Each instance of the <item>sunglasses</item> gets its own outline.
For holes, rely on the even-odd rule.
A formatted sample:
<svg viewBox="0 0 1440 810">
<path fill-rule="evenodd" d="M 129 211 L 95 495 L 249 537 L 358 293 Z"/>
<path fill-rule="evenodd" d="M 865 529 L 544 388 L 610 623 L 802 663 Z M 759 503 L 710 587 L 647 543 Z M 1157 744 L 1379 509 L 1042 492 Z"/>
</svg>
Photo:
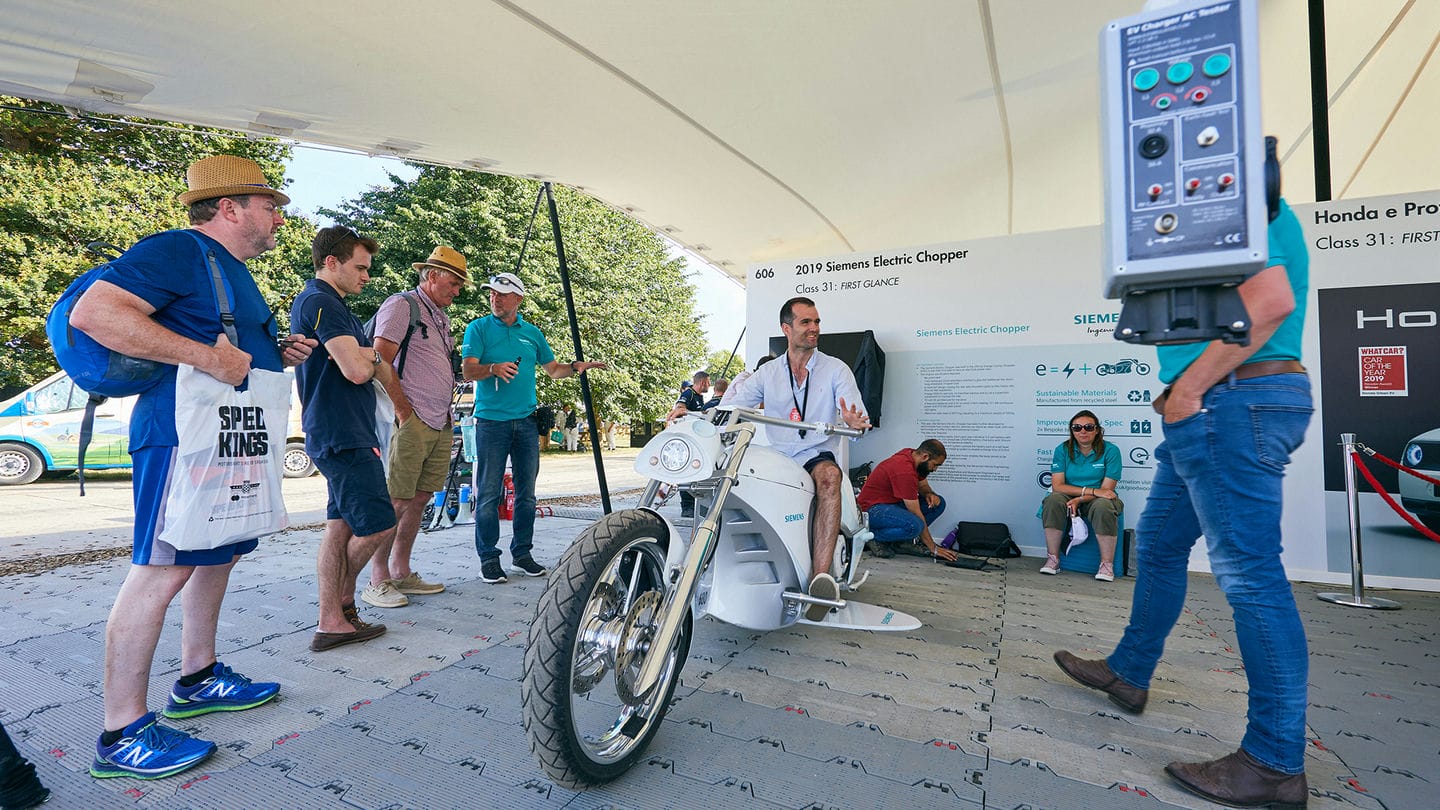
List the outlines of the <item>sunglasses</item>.
<svg viewBox="0 0 1440 810">
<path fill-rule="evenodd" d="M 1097 428 L 1097 424 L 1072 424 L 1069 429 L 1073 432 L 1094 432 Z"/>
</svg>

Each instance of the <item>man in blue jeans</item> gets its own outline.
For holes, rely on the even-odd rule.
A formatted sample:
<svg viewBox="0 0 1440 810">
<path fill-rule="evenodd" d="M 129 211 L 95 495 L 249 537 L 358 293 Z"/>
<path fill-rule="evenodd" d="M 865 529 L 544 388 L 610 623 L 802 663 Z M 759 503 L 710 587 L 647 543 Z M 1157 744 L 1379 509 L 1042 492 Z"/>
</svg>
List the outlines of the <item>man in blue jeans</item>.
<svg viewBox="0 0 1440 810">
<path fill-rule="evenodd" d="M 476 492 L 476 548 L 482 563 L 482 580 L 492 584 L 508 581 L 500 562 L 498 502 L 501 497 L 507 457 L 511 463 L 515 500 L 511 554 L 513 564 L 527 576 L 544 576 L 548 570 L 531 557 L 536 500 L 535 487 L 539 465 L 536 380 L 537 367 L 556 380 L 608 366 L 598 362 L 558 363 L 543 333 L 518 314 L 526 290 L 522 281 L 513 273 L 500 273 L 481 287 L 488 292 L 492 314 L 472 321 L 466 329 L 462 353 L 464 379 L 475 381 L 476 438 L 480 469 Z"/>
<path fill-rule="evenodd" d="M 1114 652 L 1106 660 L 1083 660 L 1063 650 L 1053 656 L 1061 669 L 1082 684 L 1106 692 L 1114 703 L 1133 713 L 1142 712 L 1166 638 L 1182 612 L 1191 547 L 1202 534 L 1207 540 L 1211 568 L 1234 613 L 1236 633 L 1249 686 L 1248 725 L 1239 750 L 1216 761 L 1168 764 L 1165 770 L 1186 789 L 1212 801 L 1234 807 L 1304 807 L 1308 795 L 1304 766 L 1308 655 L 1303 626 L 1281 560 L 1282 478 L 1292 452 L 1301 444 L 1312 412 L 1309 382 L 1299 361 L 1308 282 L 1308 257 L 1300 223 L 1283 200 L 1269 228 L 1268 267 L 1238 287 L 1253 324 L 1248 347 L 1214 342 L 1157 348 L 1161 380 L 1171 385 L 1154 405 L 1164 416 L 1164 442 L 1156 449 L 1157 471 L 1138 529 L 1139 568 L 1129 625 Z"/>
<path fill-rule="evenodd" d="M 878 464 L 867 478 L 858 497 L 858 507 L 869 516 L 869 527 L 874 534 L 873 551 L 878 558 L 893 558 L 897 546 L 919 542 L 930 554 L 949 560 L 957 558 L 955 552 L 939 547 L 930 535 L 929 527 L 945 509 L 945 500 L 932 490 L 925 478 L 943 464 L 947 455 L 943 444 L 935 439 L 926 439 L 916 449 L 904 448 Z"/>
</svg>

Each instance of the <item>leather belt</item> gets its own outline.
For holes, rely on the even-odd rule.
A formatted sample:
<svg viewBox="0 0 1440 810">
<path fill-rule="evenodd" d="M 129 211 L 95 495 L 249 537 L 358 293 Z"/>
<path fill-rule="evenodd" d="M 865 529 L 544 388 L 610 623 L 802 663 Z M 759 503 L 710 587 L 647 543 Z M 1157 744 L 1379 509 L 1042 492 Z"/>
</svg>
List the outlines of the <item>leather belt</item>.
<svg viewBox="0 0 1440 810">
<path fill-rule="evenodd" d="M 1306 373 L 1306 368 L 1297 360 L 1267 360 L 1244 364 L 1236 368 L 1233 373 L 1236 380 L 1244 380 L 1264 376 L 1288 373 Z"/>
<path fill-rule="evenodd" d="M 1265 376 L 1290 373 L 1306 373 L 1305 367 L 1297 360 L 1266 360 L 1243 364 L 1238 367 L 1221 382 L 1228 381 L 1232 374 L 1235 380 L 1245 380 Z M 1165 390 L 1152 401 L 1152 408 L 1158 413 L 1163 415 L 1165 411 L 1165 403 L 1172 387 L 1167 386 Z"/>
</svg>

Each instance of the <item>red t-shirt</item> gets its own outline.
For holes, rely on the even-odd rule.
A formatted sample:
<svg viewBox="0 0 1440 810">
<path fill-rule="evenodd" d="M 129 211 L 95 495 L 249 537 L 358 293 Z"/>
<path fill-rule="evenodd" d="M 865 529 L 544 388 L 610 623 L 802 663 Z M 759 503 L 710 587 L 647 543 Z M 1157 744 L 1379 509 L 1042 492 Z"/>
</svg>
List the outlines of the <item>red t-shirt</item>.
<svg viewBox="0 0 1440 810">
<path fill-rule="evenodd" d="M 916 471 L 911 448 L 905 448 L 886 459 L 874 468 L 858 495 L 858 507 L 863 512 L 876 504 L 897 504 L 904 500 L 919 500 L 919 479 Z"/>
</svg>

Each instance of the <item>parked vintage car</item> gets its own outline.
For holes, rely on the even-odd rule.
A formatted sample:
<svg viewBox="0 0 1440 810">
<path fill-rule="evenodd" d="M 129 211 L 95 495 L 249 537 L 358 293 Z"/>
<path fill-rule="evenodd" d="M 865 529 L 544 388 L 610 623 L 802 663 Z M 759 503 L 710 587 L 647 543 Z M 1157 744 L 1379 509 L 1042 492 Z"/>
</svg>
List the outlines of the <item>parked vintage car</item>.
<svg viewBox="0 0 1440 810">
<path fill-rule="evenodd" d="M 29 484 L 43 476 L 67 475 L 77 469 L 79 433 L 88 395 L 63 372 L 57 373 L 0 404 L 0 486 Z M 127 469 L 132 466 L 128 444 L 129 423 L 135 397 L 111 398 L 98 407 L 91 442 L 86 452 L 86 469 Z M 317 471 L 305 450 L 298 399 L 292 397 L 283 467 L 285 477 L 305 477 Z"/>
</svg>

